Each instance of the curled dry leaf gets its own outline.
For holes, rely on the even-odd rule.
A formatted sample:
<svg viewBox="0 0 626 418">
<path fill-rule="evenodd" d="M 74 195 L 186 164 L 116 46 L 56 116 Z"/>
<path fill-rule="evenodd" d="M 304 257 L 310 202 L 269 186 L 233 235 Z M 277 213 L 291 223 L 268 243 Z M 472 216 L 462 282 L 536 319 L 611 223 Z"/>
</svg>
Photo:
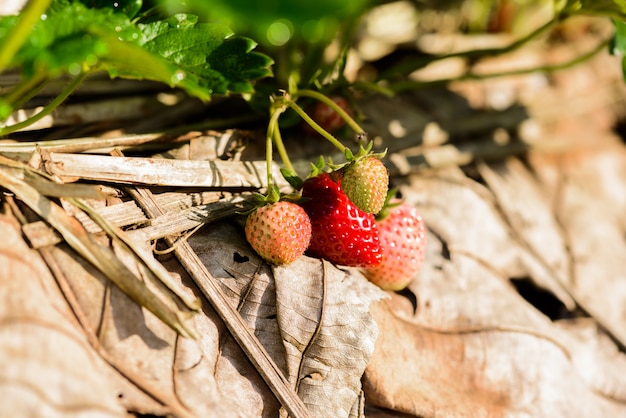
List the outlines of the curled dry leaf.
<svg viewBox="0 0 626 418">
<path fill-rule="evenodd" d="M 572 417 L 603 416 L 622 416 L 625 410 L 624 404 L 594 391 L 572 364 L 561 347 L 532 333 L 511 332 L 505 329 L 433 330 L 400 318 L 386 305 L 378 305 L 371 311 L 382 328 L 374 356 L 366 372 L 364 383 L 365 397 L 371 404 L 417 416 L 487 417 L 500 416 L 568 416 Z"/>
</svg>

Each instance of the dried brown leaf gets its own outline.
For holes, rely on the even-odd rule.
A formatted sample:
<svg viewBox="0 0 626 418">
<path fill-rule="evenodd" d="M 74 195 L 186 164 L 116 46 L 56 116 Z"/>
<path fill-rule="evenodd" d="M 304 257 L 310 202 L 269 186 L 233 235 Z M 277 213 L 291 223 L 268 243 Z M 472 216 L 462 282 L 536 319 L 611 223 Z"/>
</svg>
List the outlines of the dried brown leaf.
<svg viewBox="0 0 626 418">
<path fill-rule="evenodd" d="M 287 267 L 277 267 L 273 269 L 277 295 L 277 319 L 287 356 L 288 377 L 314 416 L 358 416 L 358 405 L 361 388 L 361 376 L 372 354 L 374 342 L 378 334 L 378 329 L 369 312 L 369 304 L 383 297 L 384 293 L 358 275 L 350 275 L 333 267 L 329 262 L 303 257 Z"/>
<path fill-rule="evenodd" d="M 417 205 L 430 230 L 425 266 L 409 288 L 417 297 L 416 311 L 407 298 L 397 295 L 390 303 L 373 305 L 373 311 L 381 330 L 374 356 L 367 369 L 364 382 L 366 397 L 371 404 L 400 412 L 421 416 L 591 416 L 619 416 L 626 413 L 623 376 L 626 357 L 592 320 L 585 337 L 580 337 L 583 328 L 550 319 L 521 296 L 509 281 L 515 278 L 529 278 L 550 289 L 562 290 L 570 284 L 569 270 L 561 265 L 568 256 L 566 242 L 538 183 L 518 165 L 513 163 L 480 168 L 496 194 L 454 169 L 441 170 L 428 175 L 412 176 L 402 190 L 408 201 Z M 543 248 L 551 243 L 562 247 L 555 249 Z M 543 230 L 549 239 L 544 243 L 540 238 Z M 532 218 L 524 223 L 525 215 Z"/>
<path fill-rule="evenodd" d="M 289 379 L 313 416 L 358 416 L 358 408 L 354 409 L 360 398 L 360 379 L 371 353 L 376 333 L 376 326 L 368 312 L 369 303 L 382 296 L 382 292 L 368 283 L 359 275 L 353 276 L 321 261 L 304 257 L 289 266 L 269 269 L 245 242 L 241 233 L 227 224 L 213 225 L 210 233 L 192 236 L 190 243 L 206 264 L 212 275 L 220 281 L 226 294 L 279 367 Z M 277 412 L 277 406 L 258 379 L 249 375 L 250 382 L 240 381 L 232 368 L 240 368 L 241 358 L 227 356 L 231 360 L 217 364 L 218 376 L 221 386 L 238 405 L 246 405 L 252 416 L 268 416 Z"/>
<path fill-rule="evenodd" d="M 3 236 L 0 246 L 0 397 L 3 416 L 20 417 L 29 416 L 64 417 L 70 415 L 87 415 L 97 417 L 124 417 L 126 413 L 119 403 L 115 387 L 103 376 L 106 371 L 106 366 L 89 344 L 63 299 L 53 278 L 39 255 L 28 248 L 23 240 L 15 223 L 6 216 L 1 216 L 0 223 Z"/>
<path fill-rule="evenodd" d="M 575 308 L 575 301 L 568 288 L 571 265 L 565 238 L 560 224 L 553 211 L 551 199 L 526 167 L 517 158 L 509 158 L 501 163 L 487 164 L 478 164 L 479 172 L 496 198 L 500 212 L 525 250 L 524 258 L 527 266 L 532 269 L 539 285 L 551 290 L 570 309 Z"/>
<path fill-rule="evenodd" d="M 576 155 L 564 155 L 561 161 L 557 161 L 557 167 L 561 173 L 561 188 L 555 212 L 562 226 L 563 231 L 572 260 L 572 269 L 568 285 L 582 307 L 616 338 L 620 341 L 622 347 L 626 346 L 626 276 L 623 263 L 626 258 L 626 226 L 623 208 L 626 194 L 626 178 L 623 173 L 626 162 L 626 150 L 623 145 L 615 143 Z M 612 138 L 605 138 L 604 142 L 609 142 Z"/>
<path fill-rule="evenodd" d="M 374 356 L 367 369 L 364 382 L 366 399 L 374 405 L 418 416 L 490 417 L 527 415 L 532 416 L 619 416 L 626 411 L 626 404 L 599 391 L 590 374 L 597 378 L 603 376 L 601 367 L 587 361 L 589 351 L 579 349 L 570 338 L 513 292 L 482 264 L 466 256 L 453 254 L 453 260 L 445 262 L 439 278 L 442 282 L 437 291 L 432 289 L 431 283 L 413 283 L 419 298 L 417 314 L 399 295 L 386 304 L 373 305 L 372 311 L 381 329 Z M 614 356 L 598 355 L 597 349 L 595 359 L 614 360 Z M 430 288 L 430 294 L 421 290 Z"/>
</svg>

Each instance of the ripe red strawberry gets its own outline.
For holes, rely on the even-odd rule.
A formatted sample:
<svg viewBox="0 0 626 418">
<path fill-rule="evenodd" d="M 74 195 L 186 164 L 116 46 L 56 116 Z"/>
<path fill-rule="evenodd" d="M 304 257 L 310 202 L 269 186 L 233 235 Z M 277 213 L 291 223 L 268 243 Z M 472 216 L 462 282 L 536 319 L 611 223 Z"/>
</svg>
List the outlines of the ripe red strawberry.
<svg viewBox="0 0 626 418">
<path fill-rule="evenodd" d="M 423 220 L 415 208 L 406 203 L 391 208 L 388 216 L 378 223 L 383 260 L 377 267 L 364 270 L 365 277 L 385 290 L 399 291 L 406 287 L 414 278 L 420 269 L 424 259 L 426 243 L 426 230 Z"/>
<path fill-rule="evenodd" d="M 311 236 L 311 222 L 303 208 L 293 202 L 279 201 L 256 209 L 248 216 L 245 226 L 246 238 L 256 252 L 267 261 L 277 265 L 292 263 L 305 252 L 309 244 Z"/>
<path fill-rule="evenodd" d="M 376 214 L 381 210 L 385 202 L 388 189 L 389 177 L 387 169 L 379 158 L 372 156 L 365 156 L 367 157 L 357 159 L 345 167 L 341 184 L 343 191 L 355 205 L 365 212 Z"/>
<path fill-rule="evenodd" d="M 372 267 L 378 265 L 381 260 L 381 250 L 378 235 L 378 228 L 373 215 L 365 213 L 353 204 L 343 192 L 339 184 L 334 181 L 326 172 L 306 180 L 303 186 L 302 197 L 309 199 L 301 203 L 311 219 L 312 229 L 312 235 L 309 250 L 313 254 L 337 264 L 355 267 Z"/>
</svg>

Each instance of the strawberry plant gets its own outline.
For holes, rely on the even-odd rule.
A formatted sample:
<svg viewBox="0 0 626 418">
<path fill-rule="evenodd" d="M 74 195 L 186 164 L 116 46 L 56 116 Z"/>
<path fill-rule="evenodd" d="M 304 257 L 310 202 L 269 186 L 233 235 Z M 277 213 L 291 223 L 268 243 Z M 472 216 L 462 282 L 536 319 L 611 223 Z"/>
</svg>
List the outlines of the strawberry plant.
<svg viewBox="0 0 626 418">
<path fill-rule="evenodd" d="M 266 118 L 267 197 L 247 218 L 259 234 L 249 234 L 248 238 L 255 249 L 270 262 L 277 264 L 289 262 L 294 256 L 283 257 L 266 251 L 267 245 L 259 231 L 267 228 L 280 242 L 283 232 L 294 232 L 289 228 L 272 228 L 264 219 L 268 214 L 290 210 L 284 221 L 297 218 L 294 198 L 278 196 L 271 174 L 272 152 L 276 149 L 284 166 L 283 175 L 306 200 L 301 205 L 312 219 L 311 253 L 341 264 L 373 267 L 382 259 L 375 215 L 381 210 L 388 187 L 388 173 L 382 161 L 384 154 L 374 152 L 365 132 L 354 117 L 345 97 L 337 96 L 337 92 L 374 91 L 392 94 L 429 84 L 413 81 L 409 76 L 413 71 L 433 62 L 453 57 L 476 61 L 482 57 L 506 53 L 520 47 L 568 17 L 581 14 L 600 15 L 612 18 L 617 30 L 612 42 L 613 52 L 626 52 L 626 5 L 623 0 L 595 2 L 580 0 L 553 1 L 553 18 L 506 47 L 456 52 L 451 54 L 422 54 L 397 61 L 390 60 L 372 79 L 348 82 L 344 75 L 348 53 L 358 34 L 359 19 L 379 3 L 365 0 L 280 1 L 269 3 L 247 0 L 184 1 L 172 0 L 120 0 L 113 2 L 98 0 L 30 0 L 19 14 L 0 17 L 0 72 L 13 71 L 21 76 L 16 85 L 3 89 L 0 98 L 0 137 L 24 128 L 52 112 L 91 74 L 103 72 L 114 78 L 142 79 L 156 81 L 183 90 L 189 95 L 207 102 L 217 95 L 238 95 L 248 100 L 251 109 L 260 110 Z M 327 140 L 343 153 L 345 161 L 328 163 L 330 174 L 314 170 L 307 181 L 301 180 L 288 156 L 281 131 L 291 118 L 299 116 L 315 135 Z M 67 80 L 67 86 L 38 113 L 20 121 L 10 122 L 12 116 L 53 80 Z M 345 135 L 349 128 L 360 149 L 355 153 L 334 135 Z M 605 47 L 608 41 L 589 53 L 573 60 L 573 64 Z M 459 78 L 475 78 L 471 71 Z M 339 239 L 337 246 L 327 246 L 334 239 Z M 554 70 L 564 66 L 557 65 L 543 70 Z M 302 244 L 295 253 L 305 251 Z M 388 236 L 380 241 L 392 242 Z M 430 84 L 448 81 L 436 80 Z"/>
<path fill-rule="evenodd" d="M 219 96 L 219 106 L 237 101 L 238 108 L 257 117 L 252 130 L 265 130 L 266 182 L 234 186 L 231 193 L 247 195 L 252 187 L 266 187 L 266 194 L 248 214 L 242 232 L 253 250 L 271 265 L 287 265 L 305 254 L 345 266 L 358 267 L 369 280 L 385 290 L 399 291 L 417 277 L 425 257 L 426 228 L 416 209 L 404 204 L 383 208 L 390 181 L 383 150 L 392 138 L 368 138 L 359 118 L 358 100 L 371 91 L 392 96 L 403 91 L 455 80 L 499 76 L 479 71 L 482 58 L 507 53 L 544 34 L 562 20 L 577 14 L 597 14 L 610 17 L 616 25 L 611 51 L 626 54 L 626 0 L 545 0 L 539 3 L 553 5 L 554 15 L 531 32 L 506 46 L 437 54 L 417 50 L 415 39 L 398 41 L 381 60 L 359 63 L 364 71 L 347 75 L 349 53 L 359 48 L 359 18 L 383 2 L 364 0 L 113 0 L 28 0 L 25 8 L 17 15 L 0 17 L 0 73 L 18 76 L 16 84 L 0 85 L 0 134 L 17 143 L 44 140 L 49 132 L 12 135 L 52 112 L 92 75 L 100 73 L 109 77 L 154 81 L 177 90 L 177 96 L 190 96 L 206 103 Z M 284 351 L 284 337 L 296 337 L 302 347 L 300 359 L 320 358 L 316 345 L 330 346 L 325 329 L 336 318 L 343 333 L 345 295 L 328 285 L 343 279 L 325 270 L 319 296 L 313 286 L 297 286 L 312 309 L 321 301 L 319 314 L 302 316 L 313 326 L 318 317 L 320 327 L 311 327 L 311 336 L 284 331 L 286 305 L 269 311 L 264 304 L 274 299 L 258 298 L 261 284 L 282 302 L 291 283 L 280 281 L 281 268 L 276 270 L 275 287 L 262 276 L 268 271 L 256 263 L 245 264 L 248 257 L 221 253 L 216 259 L 216 269 L 229 275 L 213 294 L 199 286 L 238 343 L 246 345 L 249 319 L 264 327 L 278 317 L 279 340 L 271 346 Z M 324 155 L 305 180 L 290 160 L 285 143 L 302 141 L 302 123 L 309 129 L 305 141 L 326 140 L 342 153 L 332 162 Z M 307 381 L 312 374 L 292 362 L 286 367 L 263 367 L 264 363 L 251 361 L 259 370 L 277 372 L 279 384 L 288 383 L 288 390 L 274 390 L 277 400 L 294 389 L 305 395 Z M 412 74 L 426 65 L 453 57 L 464 62 L 466 72 L 449 79 L 420 81 Z M 43 110 L 20 121 L 19 110 L 31 107 L 45 87 L 66 85 L 56 97 L 43 96 Z M 26 201 L 34 209 L 44 199 L 24 199 L 14 191 L 1 199 L 6 210 L 17 211 Z M 276 150 L 283 165 L 283 175 L 293 187 L 281 194 L 272 176 Z M 198 373 L 179 374 L 182 390 L 170 399 L 188 404 L 184 396 L 194 376 L 212 377 L 197 366 Z M 360 305 L 363 315 L 349 319 L 361 327 L 350 338 L 361 339 L 363 330 L 377 331 L 360 320 L 370 313 Z M 165 239 L 171 248 L 187 251 L 186 235 L 174 242 L 174 232 Z M 573 64 L 607 47 L 608 39 L 566 64 Z M 508 74 L 540 70 L 554 71 L 565 66 L 559 62 L 546 67 L 512 70 Z M 417 8 L 427 5 L 446 7 L 450 2 L 425 1 L 400 3 Z M 377 116 L 389 115 L 389 122 L 403 122 L 405 116 L 382 109 Z M 49 167 L 54 165 L 44 152 L 30 161 Z M 217 170 L 211 192 L 222 193 L 220 180 L 221 170 Z M 262 410 L 271 412 L 275 399 L 255 394 L 270 401 Z M 424 107 L 429 116 L 439 117 L 441 110 Z M 303 263 L 293 270 L 304 275 L 310 269 Z M 231 189 L 218 198 L 233 212 L 232 203 L 223 198 Z M 435 141 L 425 141 L 416 152 L 426 150 Z M 165 405 L 156 412 L 178 415 Z M 56 249 L 40 247 L 48 259 Z M 400 141 L 409 139 L 397 134 L 404 128 L 390 131 Z M 55 200 L 61 188 L 47 188 Z M 240 297 L 221 303 L 225 293 Z M 278 335 L 260 327 L 255 334 Z M 353 356 L 365 366 L 368 355 Z M 183 121 L 175 129 L 194 130 Z M 31 222 L 31 212 L 25 212 L 22 223 Z M 250 278 L 240 295 L 234 290 Z M 355 288 L 360 292 L 366 282 L 362 279 Z M 229 306 L 241 307 L 242 318 Z M 215 154 L 216 158 L 230 158 L 233 154 Z M 209 372 L 219 370 L 209 360 Z M 291 373 L 283 383 L 281 371 Z M 199 309 L 194 303 L 185 302 L 190 309 Z M 285 406 L 286 413 L 293 416 L 307 415 L 293 413 Z M 364 406 L 360 400 L 346 405 Z M 530 1 L 506 1 L 516 5 Z M 483 7 L 488 1 L 472 2 Z M 183 298 L 169 305 L 182 305 Z M 5 179 L 17 171 L 12 167 Z M 147 215 L 150 205 L 142 206 Z M 237 100 L 222 100 L 229 95 Z"/>
</svg>

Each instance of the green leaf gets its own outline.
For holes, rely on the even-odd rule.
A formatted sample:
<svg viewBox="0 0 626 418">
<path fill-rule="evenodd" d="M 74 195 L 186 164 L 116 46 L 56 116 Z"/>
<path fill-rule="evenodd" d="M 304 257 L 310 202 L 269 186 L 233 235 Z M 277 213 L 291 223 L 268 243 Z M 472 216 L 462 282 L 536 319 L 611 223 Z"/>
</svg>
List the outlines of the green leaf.
<svg viewBox="0 0 626 418">
<path fill-rule="evenodd" d="M 10 15 L 6 16 L 0 16 L 0 39 L 4 39 L 9 34 L 11 29 L 16 25 L 19 18 L 17 15 Z"/>
<path fill-rule="evenodd" d="M 616 29 L 612 42 L 610 46 L 611 52 L 617 55 L 626 55 L 626 22 L 615 20 L 613 22 Z"/>
<path fill-rule="evenodd" d="M 20 68 L 27 77 L 33 74 L 38 70 L 42 68 L 49 73 L 50 79 L 64 72 L 75 73 L 87 67 L 97 64 L 98 60 L 107 53 L 106 43 L 94 34 L 94 28 L 102 27 L 115 32 L 118 39 L 130 41 L 139 36 L 139 32 L 133 26 L 125 15 L 113 13 L 111 9 L 90 9 L 79 3 L 71 3 L 67 1 L 59 0 L 54 2 L 48 11 L 37 24 L 33 26 L 30 36 L 12 60 L 11 67 Z M 0 26 L 11 25 L 13 21 L 2 19 Z"/>
<path fill-rule="evenodd" d="M 242 93 L 250 93 L 254 91 L 253 87 L 250 81 L 265 77 L 271 76 L 272 72 L 269 68 L 273 63 L 272 59 L 263 54 L 257 53 L 251 51 L 258 45 L 253 40 L 243 37 L 233 37 L 226 40 L 210 54 L 207 60 L 210 67 L 222 74 L 228 74 L 229 80 L 228 89 L 233 92 Z"/>
<path fill-rule="evenodd" d="M 198 19 L 195 15 L 178 14 L 166 20 L 137 25 L 143 34 L 139 43 L 148 51 L 161 56 L 178 65 L 186 75 L 192 75 L 199 80 L 201 86 L 211 92 L 223 94 L 230 92 L 244 93 L 253 92 L 251 80 L 272 75 L 269 67 L 273 62 L 269 57 L 252 51 L 257 44 L 247 38 L 235 37 L 229 28 L 220 24 L 198 23 Z"/>
<path fill-rule="evenodd" d="M 4 100 L 0 98 L 0 121 L 5 119 L 6 118 L 11 114 L 13 110 L 11 106 Z"/>
<path fill-rule="evenodd" d="M 192 95 L 206 101 L 210 99 L 212 90 L 201 84 L 211 84 L 206 80 L 202 83 L 195 74 L 188 74 L 177 65 L 172 63 L 160 56 L 150 52 L 137 45 L 127 42 L 120 41 L 108 34 L 101 34 L 101 37 L 106 38 L 109 54 L 101 60 L 101 68 L 107 71 L 112 78 L 145 79 L 162 82 L 173 87 L 178 87 L 182 88 Z"/>
<path fill-rule="evenodd" d="M 196 16 L 182 14 L 144 24 L 136 24 L 130 20 L 141 5 L 141 0 L 123 0 L 116 2 L 105 0 L 55 0 L 42 18 L 33 28 L 27 40 L 11 60 L 10 68 L 19 68 L 26 77 L 44 73 L 49 80 L 63 73 L 75 74 L 105 69 L 113 77 L 148 79 L 183 88 L 190 94 L 205 100 L 209 100 L 212 94 L 243 93 L 253 92 L 252 82 L 256 79 L 271 75 L 270 67 L 273 61 L 265 55 L 252 51 L 256 45 L 251 39 L 235 37 L 228 27 L 218 24 L 199 23 Z M 9 33 L 18 20 L 14 17 L 0 18 L 0 35 Z M 96 6 L 88 8 L 85 4 Z"/>
<path fill-rule="evenodd" d="M 285 168 L 281 168 L 280 171 L 286 181 L 296 190 L 302 189 L 303 181 L 298 174 L 292 171 Z"/>
<path fill-rule="evenodd" d="M 615 33 L 610 46 L 609 47 L 612 54 L 618 55 L 622 55 L 622 73 L 625 80 L 626 80 L 626 22 L 619 20 L 615 20 L 613 21 L 615 28 Z"/>
</svg>

